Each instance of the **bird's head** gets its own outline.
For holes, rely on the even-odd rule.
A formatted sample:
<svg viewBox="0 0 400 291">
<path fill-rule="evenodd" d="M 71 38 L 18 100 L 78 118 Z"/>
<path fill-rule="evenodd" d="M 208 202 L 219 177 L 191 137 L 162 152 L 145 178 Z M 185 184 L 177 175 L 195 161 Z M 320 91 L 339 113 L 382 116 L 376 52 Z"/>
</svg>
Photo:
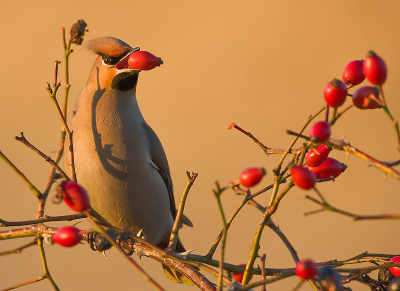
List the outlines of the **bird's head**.
<svg viewBox="0 0 400 291">
<path fill-rule="evenodd" d="M 98 37 L 87 42 L 87 48 L 98 55 L 92 69 L 88 82 L 96 82 L 97 86 L 103 89 L 116 89 L 122 91 L 132 90 L 136 86 L 140 70 L 136 69 L 130 69 L 128 66 L 128 57 L 134 52 L 141 49 L 137 47 L 133 48 L 124 42 L 116 38 L 110 37 Z"/>
</svg>

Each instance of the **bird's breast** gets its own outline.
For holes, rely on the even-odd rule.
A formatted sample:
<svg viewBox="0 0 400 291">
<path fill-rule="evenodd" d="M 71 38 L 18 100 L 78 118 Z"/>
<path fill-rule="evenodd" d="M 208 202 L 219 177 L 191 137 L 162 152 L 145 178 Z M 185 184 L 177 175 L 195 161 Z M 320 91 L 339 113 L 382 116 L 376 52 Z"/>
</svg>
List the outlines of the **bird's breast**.
<svg viewBox="0 0 400 291">
<path fill-rule="evenodd" d="M 105 92 L 100 96 L 94 95 L 92 101 L 85 104 L 78 104 L 78 109 L 72 123 L 75 163 L 78 182 L 82 184 L 87 190 L 91 200 L 92 207 L 107 219 L 112 224 L 118 226 L 124 226 L 133 231 L 138 231 L 143 228 L 149 242 L 158 243 L 166 230 L 170 214 L 168 192 L 163 180 L 157 171 L 151 164 L 150 147 L 143 126 L 145 122 L 137 105 L 135 98 L 121 98 Z"/>
</svg>

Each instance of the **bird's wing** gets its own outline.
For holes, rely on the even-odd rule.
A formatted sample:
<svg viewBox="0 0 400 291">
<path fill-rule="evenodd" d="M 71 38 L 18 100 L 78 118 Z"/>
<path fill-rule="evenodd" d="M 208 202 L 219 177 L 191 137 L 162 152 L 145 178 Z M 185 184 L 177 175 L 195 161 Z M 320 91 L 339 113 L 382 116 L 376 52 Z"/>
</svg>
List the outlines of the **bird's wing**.
<svg viewBox="0 0 400 291">
<path fill-rule="evenodd" d="M 173 188 L 168 162 L 163 148 L 160 141 L 155 133 L 150 126 L 146 123 L 144 123 L 143 126 L 145 132 L 150 146 L 151 162 L 153 166 L 157 169 L 163 180 L 165 184 L 168 191 L 170 204 L 170 208 L 172 216 L 175 220 L 176 214 L 176 210 L 175 201 L 173 193 Z"/>
</svg>

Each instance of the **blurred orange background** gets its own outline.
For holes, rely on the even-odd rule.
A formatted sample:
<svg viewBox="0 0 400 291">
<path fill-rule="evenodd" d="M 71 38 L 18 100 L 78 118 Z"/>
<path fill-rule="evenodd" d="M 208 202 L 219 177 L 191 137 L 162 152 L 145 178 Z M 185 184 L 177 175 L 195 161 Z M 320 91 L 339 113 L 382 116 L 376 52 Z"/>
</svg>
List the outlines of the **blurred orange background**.
<svg viewBox="0 0 400 291">
<path fill-rule="evenodd" d="M 293 139 L 285 133 L 286 129 L 299 130 L 309 116 L 324 105 L 323 88 L 328 81 L 340 77 L 344 66 L 352 60 L 364 58 L 368 50 L 373 49 L 386 61 L 389 73 L 384 89 L 388 104 L 394 116 L 400 119 L 400 101 L 396 80 L 400 80 L 400 24 L 399 19 L 400 1 L 117 1 L 46 1 L 3 2 L 0 22 L 2 28 L 1 67 L 0 148 L 40 190 L 45 187 L 50 167 L 44 160 L 13 138 L 22 131 L 28 140 L 44 152 L 53 156 L 58 149 L 61 123 L 45 89 L 46 82 L 53 82 L 54 59 L 63 61 L 61 26 L 69 27 L 80 18 L 89 24 L 85 40 L 104 35 L 114 36 L 163 58 L 164 63 L 160 68 L 140 74 L 137 95 L 143 115 L 161 139 L 169 160 L 178 202 L 186 181 L 186 170 L 200 173 L 188 198 L 185 212 L 195 224 L 194 228 L 183 227 L 180 235 L 187 249 L 195 249 L 194 253 L 205 255 L 222 227 L 212 188 L 217 180 L 223 185 L 236 180 L 243 169 L 252 166 L 264 166 L 269 173 L 254 190 L 261 189 L 273 181 L 272 171 L 280 156 L 267 156 L 249 139 L 237 131 L 226 129 L 233 120 L 269 147 L 286 148 Z M 293 244 L 301 258 L 311 258 L 318 262 L 336 259 L 343 260 L 364 252 L 398 254 L 399 222 L 386 220 L 353 222 L 350 218 L 327 212 L 305 217 L 303 213 L 317 209 L 317 205 L 303 198 L 309 193 L 294 187 L 281 203 L 273 219 Z M 51 273 L 61 290 L 152 290 L 152 286 L 113 250 L 107 252 L 108 259 L 84 245 L 71 248 L 45 245 L 46 253 Z M 336 181 L 317 186 L 328 201 L 339 208 L 360 214 L 399 213 L 399 182 L 353 156 L 348 157 L 342 152 L 332 152 L 332 156 L 348 164 L 348 169 Z M 333 138 L 342 138 L 378 159 L 391 162 L 399 158 L 394 131 L 389 120 L 381 110 L 362 111 L 352 108 L 333 128 Z M 0 218 L 9 221 L 35 219 L 38 201 L 25 185 L 5 163 L 0 162 L 1 188 Z M 235 264 L 246 263 L 253 239 L 262 214 L 249 205 L 238 215 L 228 234 L 226 261 Z M 1 288 L 40 276 L 42 269 L 37 248 L 32 246 L 21 254 L 2 256 Z M 78 93 L 85 84 L 95 57 L 81 46 L 74 46 L 70 61 L 70 118 Z M 294 268 L 294 263 L 284 244 L 267 228 L 262 236 L 260 254 L 266 253 L 268 268 Z M 160 265 L 144 257 L 142 266 L 168 290 L 188 290 L 188 286 L 172 283 L 164 276 Z M 222 197 L 225 214 L 229 217 L 243 199 L 228 190 Z M 291 290 L 299 281 L 293 277 L 268 286 L 268 290 Z M 64 215 L 72 212 L 65 205 L 55 205 L 49 202 L 46 208 L 46 215 Z M 28 239 L 1 241 L 0 252 L 23 245 Z M 52 290 L 50 284 L 46 280 L 27 286 L 22 290 Z M 355 290 L 370 290 L 356 281 L 348 285 Z M 269 191 L 256 200 L 266 206 L 270 197 Z M 63 97 L 64 74 L 61 68 L 59 100 Z M 86 222 L 77 225 L 83 229 L 90 227 Z M 71 223 L 47 223 L 53 227 Z M 312 290 L 306 283 L 300 290 Z"/>
</svg>

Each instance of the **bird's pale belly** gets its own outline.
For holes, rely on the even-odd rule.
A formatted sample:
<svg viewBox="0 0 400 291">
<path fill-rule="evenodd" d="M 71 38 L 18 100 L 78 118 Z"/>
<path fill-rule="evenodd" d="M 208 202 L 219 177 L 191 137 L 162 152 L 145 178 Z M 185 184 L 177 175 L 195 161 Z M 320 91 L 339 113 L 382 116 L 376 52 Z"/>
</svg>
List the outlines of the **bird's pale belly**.
<svg viewBox="0 0 400 291">
<path fill-rule="evenodd" d="M 148 241 L 157 244 L 167 230 L 170 213 L 168 192 L 164 182 L 151 163 L 145 151 L 141 155 L 136 154 L 132 156 L 124 150 L 128 147 L 122 143 L 104 144 L 100 147 L 84 139 L 79 139 L 78 143 L 74 144 L 75 164 L 78 182 L 85 187 L 88 192 L 92 207 L 114 226 L 123 226 L 136 233 L 142 229 Z M 73 134 L 78 135 L 79 131 Z M 141 150 L 139 146 L 136 150 Z"/>
</svg>

